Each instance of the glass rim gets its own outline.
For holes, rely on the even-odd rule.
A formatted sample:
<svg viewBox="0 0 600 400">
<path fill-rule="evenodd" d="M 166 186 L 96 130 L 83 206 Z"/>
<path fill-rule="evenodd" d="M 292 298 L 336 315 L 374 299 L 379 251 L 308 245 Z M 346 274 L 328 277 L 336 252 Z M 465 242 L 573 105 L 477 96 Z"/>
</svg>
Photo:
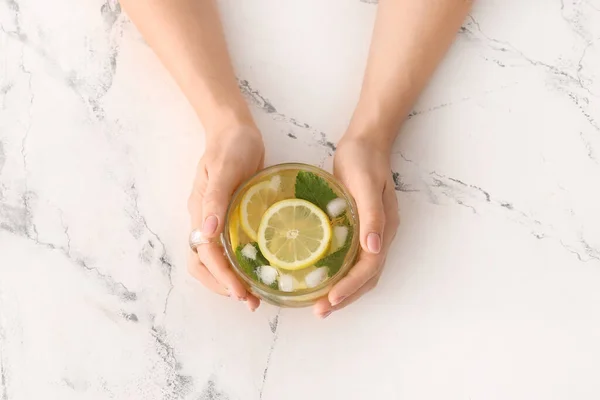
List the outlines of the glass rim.
<svg viewBox="0 0 600 400">
<path fill-rule="evenodd" d="M 231 266 L 242 279 L 250 286 L 256 286 L 262 291 L 268 294 L 290 298 L 304 296 L 320 291 L 329 285 L 337 283 L 349 270 L 354 265 L 359 250 L 360 242 L 360 230 L 359 221 L 356 203 L 353 197 L 348 191 L 344 185 L 331 173 L 313 165 L 302 163 L 282 163 L 269 166 L 253 175 L 244 181 L 233 193 L 226 212 L 224 224 L 224 229 L 221 235 L 221 241 L 227 257 Z M 338 271 L 338 272 L 318 285 L 312 288 L 301 289 L 293 292 L 285 292 L 278 289 L 274 289 L 260 281 L 251 279 L 240 267 L 231 244 L 231 239 L 229 234 L 230 216 L 232 212 L 232 207 L 237 201 L 241 193 L 247 186 L 249 182 L 257 178 L 267 175 L 275 169 L 281 169 L 286 170 L 293 169 L 304 170 L 322 175 L 335 184 L 349 205 L 348 209 L 352 214 L 354 222 L 352 240 L 347 254 L 353 254 L 351 257 L 347 258 Z"/>
</svg>

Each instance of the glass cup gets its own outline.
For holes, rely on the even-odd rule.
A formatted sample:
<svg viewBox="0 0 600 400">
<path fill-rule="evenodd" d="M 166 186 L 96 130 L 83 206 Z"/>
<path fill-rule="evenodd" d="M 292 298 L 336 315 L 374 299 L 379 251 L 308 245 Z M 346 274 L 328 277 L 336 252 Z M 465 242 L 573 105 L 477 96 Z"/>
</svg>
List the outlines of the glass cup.
<svg viewBox="0 0 600 400">
<path fill-rule="evenodd" d="M 227 211 L 225 222 L 225 229 L 221 238 L 225 252 L 235 272 L 242 280 L 250 291 L 260 299 L 277 306 L 286 307 L 305 307 L 313 304 L 320 298 L 327 295 L 331 288 L 345 276 L 355 263 L 359 248 L 359 226 L 358 215 L 355 201 L 342 184 L 331 174 L 319 168 L 307 164 L 295 163 L 286 163 L 272 166 L 260 171 L 239 187 L 233 195 Z M 239 218 L 239 206 L 242 198 L 250 187 L 278 176 L 281 183 L 280 192 L 281 196 L 279 200 L 295 198 L 294 189 L 291 185 L 295 183 L 296 175 L 301 171 L 312 173 L 323 179 L 340 199 L 344 199 L 346 207 L 344 217 L 351 234 L 346 240 L 348 249 L 341 266 L 337 272 L 320 283 L 313 287 L 305 287 L 290 291 L 284 291 L 265 284 L 259 280 L 248 275 L 241 266 L 232 243 L 232 222 L 235 218 Z"/>
</svg>

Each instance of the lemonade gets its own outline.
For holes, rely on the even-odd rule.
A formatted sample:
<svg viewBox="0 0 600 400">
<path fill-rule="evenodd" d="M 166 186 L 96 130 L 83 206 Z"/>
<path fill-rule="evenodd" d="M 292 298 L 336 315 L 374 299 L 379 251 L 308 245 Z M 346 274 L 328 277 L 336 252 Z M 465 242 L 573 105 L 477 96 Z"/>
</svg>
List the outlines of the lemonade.
<svg viewBox="0 0 600 400">
<path fill-rule="evenodd" d="M 226 252 L 235 270 L 256 295 L 274 304 L 286 306 L 303 306 L 311 304 L 328 292 L 332 285 L 344 276 L 352 265 L 358 248 L 357 228 L 358 224 L 354 201 L 342 186 L 329 174 L 317 168 L 302 164 L 282 164 L 265 169 L 251 179 L 234 194 L 226 219 L 226 229 L 223 240 Z"/>
</svg>

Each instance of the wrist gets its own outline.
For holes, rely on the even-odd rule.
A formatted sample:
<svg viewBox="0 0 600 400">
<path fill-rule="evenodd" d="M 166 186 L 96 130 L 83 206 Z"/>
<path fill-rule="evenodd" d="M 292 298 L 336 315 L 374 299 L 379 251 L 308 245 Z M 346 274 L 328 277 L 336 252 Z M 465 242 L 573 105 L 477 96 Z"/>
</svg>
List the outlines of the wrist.
<svg viewBox="0 0 600 400">
<path fill-rule="evenodd" d="M 388 163 L 391 156 L 391 145 L 388 145 L 380 140 L 379 139 L 378 135 L 373 135 L 371 131 L 352 131 L 348 130 L 344 135 L 338 144 L 337 149 L 342 151 L 339 153 L 344 153 L 348 149 L 361 149 L 361 154 L 367 154 L 369 159 L 377 160 L 382 159 L 386 160 Z"/>
<path fill-rule="evenodd" d="M 248 106 L 237 88 L 238 87 L 224 88 L 219 87 L 215 88 L 205 87 L 196 85 L 188 97 L 207 134 L 223 131 L 245 126 L 252 127 L 256 126 Z"/>
<path fill-rule="evenodd" d="M 375 150 L 383 154 L 389 154 L 396 136 L 396 131 L 382 123 L 381 120 L 374 118 L 365 118 L 361 116 L 359 118 L 353 117 L 349 126 L 342 139 L 343 140 L 351 140 L 359 143 L 367 148 Z"/>
<path fill-rule="evenodd" d="M 206 141 L 215 145 L 220 146 L 219 143 L 236 142 L 241 143 L 245 143 L 249 140 L 262 143 L 262 136 L 257 126 L 251 121 L 228 120 L 210 130 L 206 129 Z"/>
<path fill-rule="evenodd" d="M 237 134 L 241 132 L 246 132 L 249 134 L 261 135 L 251 115 L 249 110 L 242 107 L 212 107 L 210 113 L 203 112 L 199 117 L 205 130 L 207 138 L 212 139 L 213 137 L 217 138 L 223 135 Z"/>
<path fill-rule="evenodd" d="M 358 140 L 370 147 L 389 152 L 398 134 L 404 113 L 399 113 L 398 110 L 387 110 L 375 102 L 368 102 L 360 101 L 353 115 L 344 138 Z"/>
</svg>

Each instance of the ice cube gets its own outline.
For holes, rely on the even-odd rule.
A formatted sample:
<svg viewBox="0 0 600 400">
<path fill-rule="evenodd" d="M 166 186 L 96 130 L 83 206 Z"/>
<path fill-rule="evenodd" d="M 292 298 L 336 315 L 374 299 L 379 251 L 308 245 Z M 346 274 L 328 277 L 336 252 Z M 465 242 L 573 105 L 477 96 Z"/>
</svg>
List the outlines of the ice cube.
<svg viewBox="0 0 600 400">
<path fill-rule="evenodd" d="M 331 248 L 330 252 L 334 252 L 344 246 L 348 237 L 349 231 L 349 227 L 343 225 L 341 226 L 335 226 L 333 229 L 333 239 Z"/>
<path fill-rule="evenodd" d="M 257 249 L 252 244 L 248 243 L 242 248 L 241 252 L 243 256 L 247 258 L 252 260 L 256 260 L 257 254 Z"/>
<path fill-rule="evenodd" d="M 278 281 L 279 286 L 279 290 L 287 292 L 292 292 L 295 288 L 297 286 L 297 282 L 295 278 L 291 275 L 285 274 L 281 274 Z"/>
<path fill-rule="evenodd" d="M 331 218 L 335 218 L 339 216 L 346 210 L 347 206 L 347 204 L 345 200 L 341 198 L 335 198 L 328 203 L 326 207 L 328 213 Z"/>
<path fill-rule="evenodd" d="M 273 284 L 276 280 L 278 275 L 278 270 L 268 265 L 263 265 L 265 266 L 259 266 L 256 271 L 257 274 L 260 280 L 267 285 L 269 285 Z"/>
<path fill-rule="evenodd" d="M 281 176 L 277 175 L 275 175 L 271 178 L 270 183 L 270 188 L 276 191 L 279 191 L 281 187 L 281 181 L 282 183 Z"/>
<path fill-rule="evenodd" d="M 306 275 L 305 280 L 307 287 L 312 288 L 316 287 L 326 279 L 329 271 L 327 267 L 320 267 Z"/>
</svg>

